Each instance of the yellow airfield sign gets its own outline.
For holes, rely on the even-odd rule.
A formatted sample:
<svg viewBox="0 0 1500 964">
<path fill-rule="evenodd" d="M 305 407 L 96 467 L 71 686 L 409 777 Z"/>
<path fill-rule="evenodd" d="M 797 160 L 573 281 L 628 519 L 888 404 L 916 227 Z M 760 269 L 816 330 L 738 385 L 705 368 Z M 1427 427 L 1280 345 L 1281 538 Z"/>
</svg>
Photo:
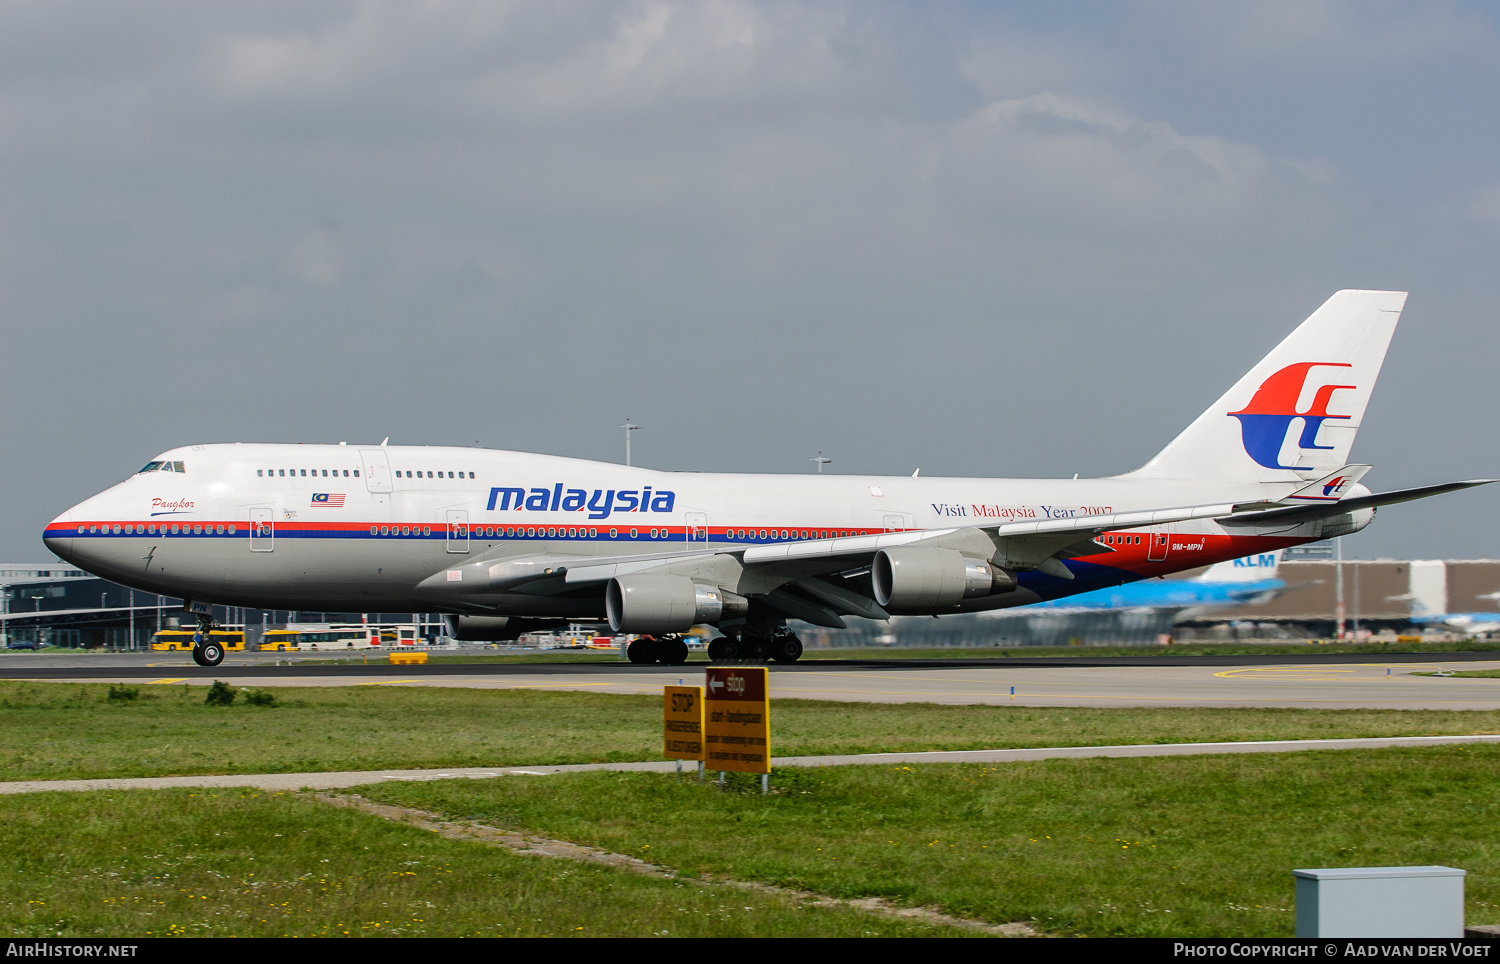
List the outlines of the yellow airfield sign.
<svg viewBox="0 0 1500 964">
<path fill-rule="evenodd" d="M 765 667 L 707 667 L 704 733 L 705 765 L 708 769 L 768 774 L 770 770 L 768 672 Z"/>
<path fill-rule="evenodd" d="M 663 754 L 673 759 L 704 760 L 703 722 L 704 718 L 703 687 L 675 686 L 665 686 L 664 691 L 664 737 Z"/>
</svg>

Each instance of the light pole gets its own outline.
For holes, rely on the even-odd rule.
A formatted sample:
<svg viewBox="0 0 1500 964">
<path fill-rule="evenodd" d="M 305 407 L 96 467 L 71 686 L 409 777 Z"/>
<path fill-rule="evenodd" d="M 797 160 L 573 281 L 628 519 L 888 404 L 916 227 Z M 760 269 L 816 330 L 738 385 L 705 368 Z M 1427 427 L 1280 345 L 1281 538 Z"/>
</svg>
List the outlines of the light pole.
<svg viewBox="0 0 1500 964">
<path fill-rule="evenodd" d="M 1343 572 L 1343 559 L 1341 538 L 1334 539 L 1337 550 L 1336 563 L 1335 607 L 1335 638 L 1342 640 L 1344 636 L 1345 614 Z"/>
<path fill-rule="evenodd" d="M 633 424 L 628 417 L 626 421 L 620 426 L 625 432 L 625 465 L 631 466 L 631 433 L 642 426 Z"/>
<path fill-rule="evenodd" d="M 817 472 L 822 475 L 823 466 L 827 464 L 831 464 L 833 460 L 822 455 L 820 450 L 818 455 L 807 460 L 817 463 Z"/>
</svg>

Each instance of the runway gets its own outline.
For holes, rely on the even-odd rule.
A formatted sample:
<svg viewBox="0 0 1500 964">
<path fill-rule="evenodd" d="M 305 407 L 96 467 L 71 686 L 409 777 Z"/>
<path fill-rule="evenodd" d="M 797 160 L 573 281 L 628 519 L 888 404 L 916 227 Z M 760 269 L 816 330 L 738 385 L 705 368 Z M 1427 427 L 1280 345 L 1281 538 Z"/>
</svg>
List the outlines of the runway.
<svg viewBox="0 0 1500 964">
<path fill-rule="evenodd" d="M 1444 670 L 1500 669 L 1500 658 L 1487 654 L 1396 654 L 1380 657 L 1206 657 L 1026 660 L 814 661 L 769 668 L 773 698 L 871 702 L 915 702 L 1034 706 L 1161 706 L 1355 708 L 1500 710 L 1500 679 L 1462 679 L 1416 675 Z M 289 665 L 229 661 L 212 669 L 198 667 L 184 654 L 104 654 L 75 657 L 8 655 L 0 664 L 0 678 L 63 682 L 110 682 L 143 685 L 207 685 L 216 678 L 249 687 L 364 686 L 515 688 L 623 694 L 660 694 L 663 685 L 701 682 L 704 662 L 677 667 L 637 666 L 606 661 L 568 664 L 444 664 L 398 667 L 378 663 L 331 666 Z"/>
</svg>

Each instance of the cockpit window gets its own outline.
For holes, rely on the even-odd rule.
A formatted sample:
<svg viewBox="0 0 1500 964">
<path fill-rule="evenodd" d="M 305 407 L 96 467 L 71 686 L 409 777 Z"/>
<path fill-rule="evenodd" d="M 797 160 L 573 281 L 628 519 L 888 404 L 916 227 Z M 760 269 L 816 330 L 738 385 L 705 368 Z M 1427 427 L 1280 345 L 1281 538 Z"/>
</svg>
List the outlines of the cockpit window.
<svg viewBox="0 0 1500 964">
<path fill-rule="evenodd" d="M 159 471 L 162 467 L 164 463 L 160 461 L 150 461 L 136 473 L 141 474 L 149 472 Z"/>
</svg>

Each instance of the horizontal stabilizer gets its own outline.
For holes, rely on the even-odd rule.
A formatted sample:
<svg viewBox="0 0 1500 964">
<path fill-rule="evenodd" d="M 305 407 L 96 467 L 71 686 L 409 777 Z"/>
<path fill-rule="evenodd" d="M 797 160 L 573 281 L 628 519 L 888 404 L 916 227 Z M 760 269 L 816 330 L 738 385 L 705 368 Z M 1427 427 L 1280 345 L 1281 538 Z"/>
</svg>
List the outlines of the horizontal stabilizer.
<svg viewBox="0 0 1500 964">
<path fill-rule="evenodd" d="M 1228 527 L 1278 525 L 1295 525 L 1332 517 L 1356 510 L 1401 503 L 1491 483 L 1498 480 L 1487 479 L 1452 482 L 1344 499 L 1335 503 L 1298 506 L 1255 512 L 1249 512 L 1216 520 L 1222 525 Z"/>
</svg>

